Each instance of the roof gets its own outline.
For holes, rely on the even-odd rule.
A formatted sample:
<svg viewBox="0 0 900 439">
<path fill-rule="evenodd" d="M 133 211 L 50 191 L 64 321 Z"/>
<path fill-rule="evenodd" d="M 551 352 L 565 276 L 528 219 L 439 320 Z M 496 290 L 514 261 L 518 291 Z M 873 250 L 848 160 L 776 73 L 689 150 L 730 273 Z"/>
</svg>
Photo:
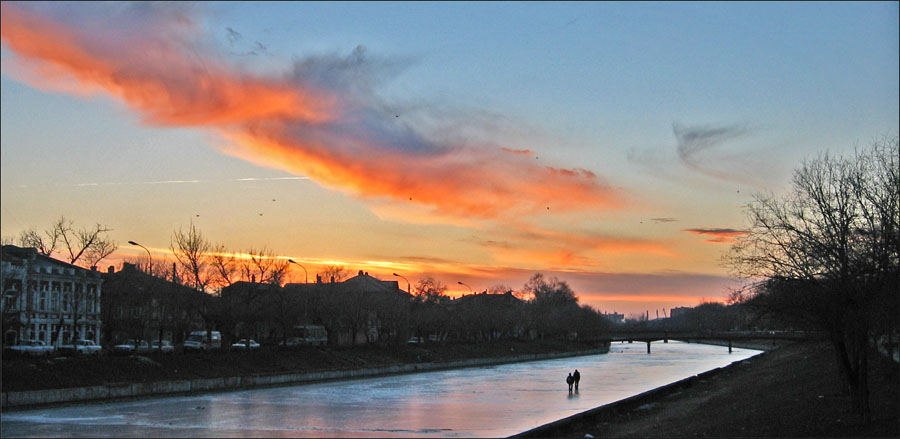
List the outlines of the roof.
<svg viewBox="0 0 900 439">
<path fill-rule="evenodd" d="M 132 289 L 143 290 L 148 287 L 164 287 L 168 290 L 173 290 L 177 291 L 181 294 L 201 293 L 187 286 L 171 281 L 168 279 L 154 276 L 136 268 L 135 264 L 125 263 L 122 269 L 117 272 L 111 273 L 103 273 L 104 283 L 104 290 L 110 293 L 114 292 L 116 288 L 121 287 L 129 290 Z"/>
<path fill-rule="evenodd" d="M 26 260 L 30 260 L 48 265 L 56 266 L 62 268 L 70 269 L 87 274 L 93 273 L 99 277 L 99 273 L 95 270 L 92 270 L 62 261 L 40 253 L 36 248 L 31 247 L 25 248 L 12 245 L 2 245 L 2 255 L 0 258 L 3 262 L 7 262 L 16 265 Z"/>
<path fill-rule="evenodd" d="M 327 283 L 299 284 L 297 283 L 286 284 L 284 288 L 299 292 L 327 291 L 340 292 L 348 292 L 381 293 L 396 294 L 406 296 L 410 296 L 407 292 L 400 289 L 398 281 L 393 280 L 389 281 L 380 280 L 361 271 L 358 275 L 341 282 Z"/>
</svg>

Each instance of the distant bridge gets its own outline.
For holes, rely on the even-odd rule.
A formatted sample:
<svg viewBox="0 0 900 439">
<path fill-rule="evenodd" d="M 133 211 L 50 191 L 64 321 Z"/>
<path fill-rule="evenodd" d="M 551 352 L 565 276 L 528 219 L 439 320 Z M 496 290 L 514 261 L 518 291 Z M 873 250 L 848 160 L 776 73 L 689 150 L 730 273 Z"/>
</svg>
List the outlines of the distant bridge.
<svg viewBox="0 0 900 439">
<path fill-rule="evenodd" d="M 628 331 L 614 331 L 603 337 L 602 340 L 611 342 L 615 341 L 632 343 L 636 341 L 647 343 L 647 353 L 650 353 L 651 343 L 655 341 L 662 341 L 667 344 L 669 340 L 689 342 L 718 341 L 728 343 L 729 353 L 732 352 L 732 345 L 733 341 L 750 340 L 787 340 L 791 341 L 812 340 L 823 340 L 826 334 L 819 332 L 793 331 L 699 331 L 632 330 Z"/>
</svg>

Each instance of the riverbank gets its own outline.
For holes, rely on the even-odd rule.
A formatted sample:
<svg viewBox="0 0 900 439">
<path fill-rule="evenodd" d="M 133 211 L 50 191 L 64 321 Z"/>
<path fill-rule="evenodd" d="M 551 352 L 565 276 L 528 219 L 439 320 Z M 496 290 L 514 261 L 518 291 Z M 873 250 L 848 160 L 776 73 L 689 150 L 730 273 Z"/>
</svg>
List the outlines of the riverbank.
<svg viewBox="0 0 900 439">
<path fill-rule="evenodd" d="M 241 389 L 349 378 L 545 359 L 571 355 L 600 353 L 605 347 L 587 343 L 505 340 L 490 343 L 409 345 L 388 347 L 368 346 L 341 348 L 262 349 L 255 351 L 226 351 L 180 355 L 170 355 L 82 358 L 3 358 L 3 408 L 130 397 Z"/>
<path fill-rule="evenodd" d="M 900 430 L 898 391 L 900 387 L 897 364 L 882 356 L 873 355 L 870 360 L 872 423 L 865 425 L 859 415 L 853 413 L 850 398 L 842 393 L 842 387 L 834 353 L 828 342 L 790 344 L 707 374 L 703 374 L 680 385 L 670 385 L 644 399 L 597 409 L 556 422 L 522 435 L 528 437 L 620 437 L 898 437 Z"/>
</svg>

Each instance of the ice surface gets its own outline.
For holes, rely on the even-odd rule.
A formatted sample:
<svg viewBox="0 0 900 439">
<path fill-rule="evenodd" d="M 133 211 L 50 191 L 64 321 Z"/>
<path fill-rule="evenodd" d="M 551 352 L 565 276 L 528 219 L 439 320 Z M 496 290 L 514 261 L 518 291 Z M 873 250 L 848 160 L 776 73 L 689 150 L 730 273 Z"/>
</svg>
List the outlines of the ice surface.
<svg viewBox="0 0 900 439">
<path fill-rule="evenodd" d="M 654 344 L 652 354 L 648 355 L 644 344 L 614 344 L 609 354 L 493 366 L 442 371 L 183 397 L 156 398 L 136 401 L 84 405 L 4 413 L 0 422 L 4 437 L 413 437 L 505 437 L 708 370 L 747 358 L 759 352 L 736 349 L 729 355 L 726 347 L 671 342 Z M 582 375 L 579 392 L 570 394 L 564 378 L 577 367 Z"/>
</svg>

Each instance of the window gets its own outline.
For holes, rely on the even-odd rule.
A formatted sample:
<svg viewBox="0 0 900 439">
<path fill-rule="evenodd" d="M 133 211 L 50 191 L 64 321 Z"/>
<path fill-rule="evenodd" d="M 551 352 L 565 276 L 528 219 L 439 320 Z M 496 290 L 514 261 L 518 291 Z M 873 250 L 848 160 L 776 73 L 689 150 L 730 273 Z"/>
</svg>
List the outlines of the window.
<svg viewBox="0 0 900 439">
<path fill-rule="evenodd" d="M 4 311 L 9 310 L 18 310 L 18 291 L 13 289 L 11 290 L 7 290 L 4 296 L 4 303 L 2 304 L 2 308 Z"/>
</svg>

